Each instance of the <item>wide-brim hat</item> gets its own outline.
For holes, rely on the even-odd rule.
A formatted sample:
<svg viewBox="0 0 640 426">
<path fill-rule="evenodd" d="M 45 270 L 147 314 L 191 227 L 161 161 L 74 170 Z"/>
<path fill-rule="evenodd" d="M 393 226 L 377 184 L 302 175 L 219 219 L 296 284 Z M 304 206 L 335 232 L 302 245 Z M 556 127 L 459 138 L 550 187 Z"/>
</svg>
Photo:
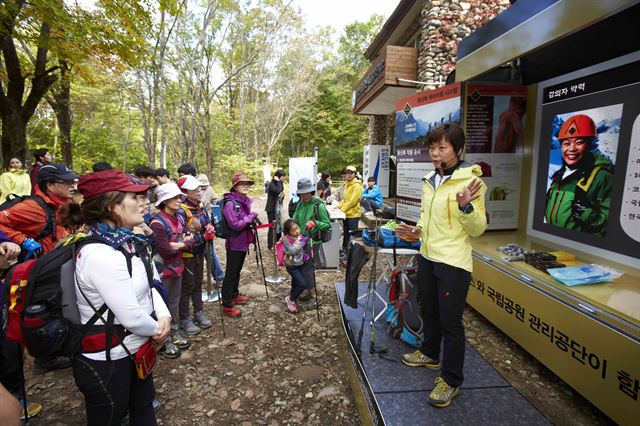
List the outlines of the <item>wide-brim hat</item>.
<svg viewBox="0 0 640 426">
<path fill-rule="evenodd" d="M 149 189 L 149 185 L 143 184 L 137 184 L 131 181 L 130 176 L 119 170 L 111 169 L 87 174 L 80 177 L 78 183 L 78 190 L 86 200 L 113 191 L 138 193 L 144 193 Z"/>
<path fill-rule="evenodd" d="M 232 188 L 241 183 L 246 183 L 250 185 L 254 185 L 254 181 L 249 178 L 248 177 L 245 172 L 238 172 L 233 175 L 231 183 L 232 183 Z"/>
<path fill-rule="evenodd" d="M 307 178 L 302 178 L 298 180 L 297 185 L 297 189 L 296 194 L 299 195 L 316 191 L 316 187 L 312 183 L 311 179 Z"/>
<path fill-rule="evenodd" d="M 179 196 L 184 197 L 183 193 L 178 186 L 178 185 L 172 182 L 171 182 L 160 185 L 156 190 L 157 200 L 155 204 L 156 208 L 160 206 L 160 204 L 179 195 Z"/>
<path fill-rule="evenodd" d="M 196 176 L 196 178 L 199 182 L 201 187 L 202 186 L 210 186 L 210 182 L 206 174 L 200 174 Z"/>
</svg>

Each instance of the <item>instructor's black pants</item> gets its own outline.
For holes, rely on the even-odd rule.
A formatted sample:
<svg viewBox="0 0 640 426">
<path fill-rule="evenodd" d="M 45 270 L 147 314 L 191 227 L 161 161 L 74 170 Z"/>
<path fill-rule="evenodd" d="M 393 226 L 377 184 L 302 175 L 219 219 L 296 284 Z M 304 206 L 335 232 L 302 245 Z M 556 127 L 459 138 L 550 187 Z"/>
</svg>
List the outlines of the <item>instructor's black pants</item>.
<svg viewBox="0 0 640 426">
<path fill-rule="evenodd" d="M 459 387 L 463 381 L 463 372 L 465 348 L 464 329 L 462 319 L 466 298 L 471 278 L 470 272 L 444 263 L 430 261 L 420 256 L 418 265 L 419 271 L 418 283 L 421 301 L 421 313 L 424 324 L 424 340 L 420 350 L 425 355 L 436 360 L 440 358 L 440 352 L 442 346 L 442 363 L 441 376 L 451 387 Z"/>
<path fill-rule="evenodd" d="M 222 297 L 223 305 L 230 307 L 234 306 L 230 300 L 235 296 L 239 294 L 239 290 L 238 290 L 240 275 L 247 252 L 234 251 L 227 249 L 226 252 L 226 262 L 225 275 L 222 287 Z"/>
</svg>

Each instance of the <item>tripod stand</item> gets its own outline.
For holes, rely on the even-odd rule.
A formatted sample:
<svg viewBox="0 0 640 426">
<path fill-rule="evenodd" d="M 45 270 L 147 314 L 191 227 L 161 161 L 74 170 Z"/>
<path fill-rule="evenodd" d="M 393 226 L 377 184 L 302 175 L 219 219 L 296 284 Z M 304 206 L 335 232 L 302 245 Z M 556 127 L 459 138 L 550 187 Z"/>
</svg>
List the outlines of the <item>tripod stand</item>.
<svg viewBox="0 0 640 426">
<path fill-rule="evenodd" d="M 376 280 L 377 266 L 378 248 L 377 244 L 379 231 L 379 220 L 376 216 L 375 229 L 374 236 L 375 234 L 374 256 L 371 277 L 372 282 L 370 282 L 366 293 L 358 297 L 358 301 L 366 297 L 365 306 L 365 311 L 368 304 L 369 296 L 375 296 L 383 303 L 383 307 L 379 313 L 375 316 L 375 299 L 372 300 L 372 313 L 374 322 L 380 319 L 384 314 L 388 305 L 387 301 L 377 290 L 377 285 L 383 281 L 383 276 Z"/>
</svg>

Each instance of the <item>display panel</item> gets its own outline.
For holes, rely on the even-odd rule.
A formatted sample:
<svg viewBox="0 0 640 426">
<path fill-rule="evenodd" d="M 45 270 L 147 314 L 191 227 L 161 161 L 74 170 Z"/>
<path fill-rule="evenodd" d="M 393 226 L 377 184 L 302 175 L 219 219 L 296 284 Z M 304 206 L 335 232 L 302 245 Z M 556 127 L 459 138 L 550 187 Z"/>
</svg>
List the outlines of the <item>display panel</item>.
<svg viewBox="0 0 640 426">
<path fill-rule="evenodd" d="M 640 148 L 640 95 L 640 52 L 634 54 L 540 83 L 538 89 L 534 159 L 535 189 L 532 194 L 529 222 L 529 230 L 531 234 L 594 254 L 607 257 L 639 268 L 640 237 Z"/>
</svg>

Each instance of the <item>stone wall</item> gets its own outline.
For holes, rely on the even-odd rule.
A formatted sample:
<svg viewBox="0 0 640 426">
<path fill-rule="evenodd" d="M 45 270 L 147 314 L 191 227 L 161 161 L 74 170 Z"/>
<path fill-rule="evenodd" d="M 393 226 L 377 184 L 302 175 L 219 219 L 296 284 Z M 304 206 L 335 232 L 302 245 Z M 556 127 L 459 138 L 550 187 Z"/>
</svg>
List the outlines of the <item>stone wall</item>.
<svg viewBox="0 0 640 426">
<path fill-rule="evenodd" d="M 368 117 L 368 138 L 369 144 L 374 145 L 384 145 L 391 142 L 388 138 L 388 127 L 387 123 L 388 119 L 386 115 L 373 115 Z"/>
<path fill-rule="evenodd" d="M 421 40 L 419 46 L 418 73 L 418 80 L 429 84 L 422 86 L 423 90 L 433 89 L 442 86 L 450 72 L 454 70 L 458 43 L 495 16 L 507 8 L 510 4 L 508 0 L 427 0 L 421 14 L 422 27 Z"/>
</svg>

